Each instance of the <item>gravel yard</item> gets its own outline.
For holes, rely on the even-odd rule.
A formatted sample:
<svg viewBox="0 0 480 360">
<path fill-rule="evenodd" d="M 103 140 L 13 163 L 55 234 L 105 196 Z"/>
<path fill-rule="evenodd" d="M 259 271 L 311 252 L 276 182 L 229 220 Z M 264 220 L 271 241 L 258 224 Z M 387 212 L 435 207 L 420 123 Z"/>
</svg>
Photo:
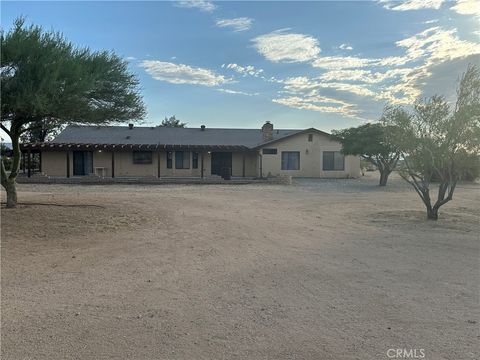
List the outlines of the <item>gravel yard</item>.
<svg viewBox="0 0 480 360">
<path fill-rule="evenodd" d="M 425 359 L 478 359 L 479 353 L 479 184 L 459 184 L 453 201 L 441 208 L 439 222 L 427 221 L 423 205 L 413 189 L 394 176 L 386 188 L 378 188 L 376 174 L 368 173 L 366 177 L 354 180 L 296 180 L 293 185 L 154 185 L 150 186 L 128 185 L 81 186 L 69 185 L 19 185 L 19 207 L 11 210 L 1 209 L 2 359 L 206 359 L 389 359 L 388 349 L 424 349 Z"/>
</svg>

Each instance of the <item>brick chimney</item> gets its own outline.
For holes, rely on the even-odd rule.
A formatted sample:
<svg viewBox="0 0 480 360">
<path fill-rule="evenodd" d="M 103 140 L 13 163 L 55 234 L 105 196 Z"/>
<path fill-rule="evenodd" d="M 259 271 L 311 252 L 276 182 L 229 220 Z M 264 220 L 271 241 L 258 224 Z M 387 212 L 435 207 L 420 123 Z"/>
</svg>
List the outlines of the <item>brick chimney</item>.
<svg viewBox="0 0 480 360">
<path fill-rule="evenodd" d="M 273 124 L 270 123 L 270 121 L 266 121 L 266 123 L 262 126 L 263 140 L 265 142 L 273 140 Z"/>
</svg>

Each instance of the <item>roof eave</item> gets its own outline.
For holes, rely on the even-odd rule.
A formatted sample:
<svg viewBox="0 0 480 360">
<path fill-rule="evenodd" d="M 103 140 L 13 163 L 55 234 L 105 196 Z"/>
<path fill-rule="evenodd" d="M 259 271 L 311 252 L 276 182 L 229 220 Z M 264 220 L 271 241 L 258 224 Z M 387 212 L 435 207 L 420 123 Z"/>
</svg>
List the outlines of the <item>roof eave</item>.
<svg viewBox="0 0 480 360">
<path fill-rule="evenodd" d="M 332 139 L 333 139 L 333 135 L 330 134 L 326 132 L 319 130 L 315 128 L 309 128 L 307 129 L 298 131 L 280 138 L 271 140 L 266 142 L 264 142 L 252 148 L 253 150 L 259 149 L 267 145 L 271 145 L 272 144 L 294 136 L 303 134 L 311 132 L 315 132 L 326 136 Z"/>
</svg>

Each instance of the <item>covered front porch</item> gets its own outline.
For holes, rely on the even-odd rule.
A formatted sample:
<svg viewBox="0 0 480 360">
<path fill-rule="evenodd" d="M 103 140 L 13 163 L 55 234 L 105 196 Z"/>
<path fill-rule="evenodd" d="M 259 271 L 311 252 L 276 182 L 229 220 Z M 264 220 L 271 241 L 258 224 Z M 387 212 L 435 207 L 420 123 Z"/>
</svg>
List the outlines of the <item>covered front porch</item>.
<svg viewBox="0 0 480 360">
<path fill-rule="evenodd" d="M 50 178 L 70 178 L 79 177 L 140 179 L 191 178 L 253 178 L 259 176 L 259 156 L 257 152 L 243 146 L 231 146 L 209 145 L 196 146 L 127 144 L 118 145 L 114 144 L 73 144 L 51 143 L 31 143 L 20 146 L 24 155 L 27 178 L 34 174 L 34 154 L 38 154 L 36 164 L 37 171 Z"/>
</svg>

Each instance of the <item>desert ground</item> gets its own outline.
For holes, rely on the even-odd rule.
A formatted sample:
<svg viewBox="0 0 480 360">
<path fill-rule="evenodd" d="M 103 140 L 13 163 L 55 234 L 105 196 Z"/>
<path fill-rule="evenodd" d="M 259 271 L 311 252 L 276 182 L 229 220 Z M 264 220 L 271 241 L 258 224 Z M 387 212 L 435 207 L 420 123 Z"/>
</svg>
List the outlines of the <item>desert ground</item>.
<svg viewBox="0 0 480 360">
<path fill-rule="evenodd" d="M 394 175 L 387 188 L 378 188 L 375 173 L 367 173 L 366 178 L 345 180 L 296 180 L 293 185 L 106 185 L 102 186 L 46 185 L 19 185 L 19 206 L 15 209 L 1 209 L 1 273 L 2 359 L 313 359 L 389 359 L 390 349 L 423 349 L 426 359 L 479 359 L 479 184 L 466 183 L 458 185 L 453 201 L 441 208 L 439 222 L 426 221 L 423 204 L 410 186 Z"/>
</svg>

